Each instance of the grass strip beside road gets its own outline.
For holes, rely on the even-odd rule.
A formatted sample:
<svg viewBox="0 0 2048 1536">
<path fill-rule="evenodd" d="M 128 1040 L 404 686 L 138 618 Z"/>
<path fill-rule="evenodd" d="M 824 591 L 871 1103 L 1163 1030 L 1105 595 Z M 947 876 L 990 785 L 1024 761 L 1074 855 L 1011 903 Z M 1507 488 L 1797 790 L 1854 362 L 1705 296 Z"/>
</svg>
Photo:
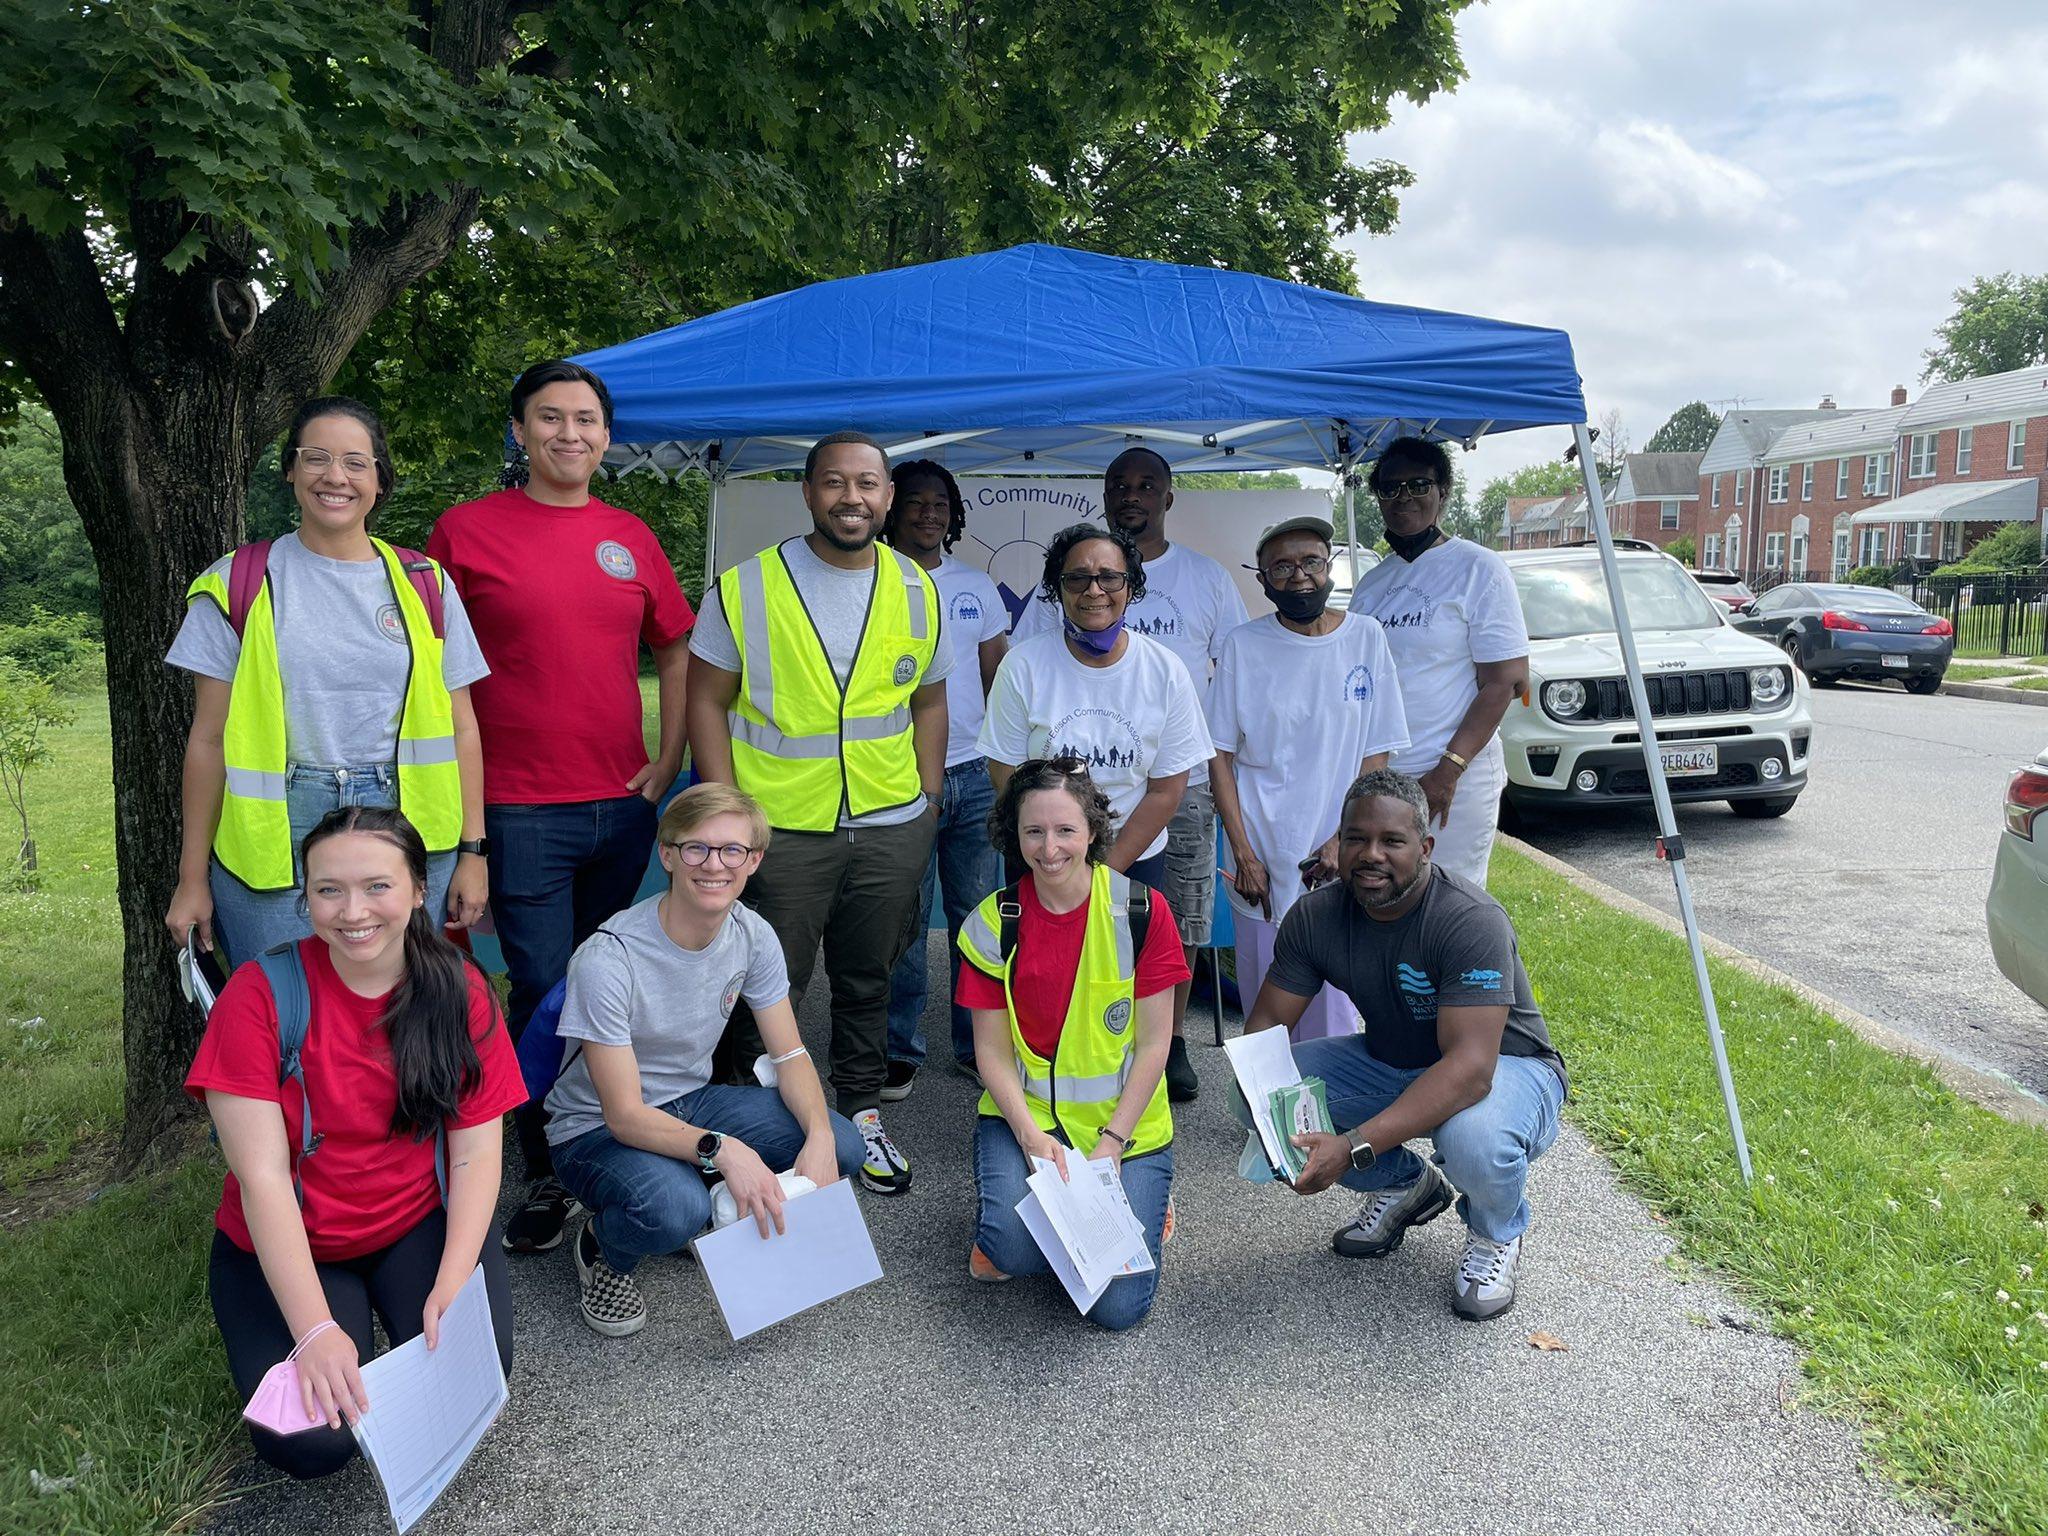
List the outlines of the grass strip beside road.
<svg viewBox="0 0 2048 1536">
<path fill-rule="evenodd" d="M 1951 663 L 1943 675 L 1946 681 L 1973 683 L 2011 679 L 2017 677 L 2043 677 L 2032 663 L 2019 662 L 1980 664 L 1969 662 Z"/>
<path fill-rule="evenodd" d="M 1804 1351 L 1812 1402 L 1862 1422 L 1875 1463 L 1969 1525 L 2003 1533 L 2048 1533 L 2048 1135 L 1964 1103 L 1925 1069 L 1870 1045 L 1787 990 L 1709 961 L 1758 1179 L 1750 1192 L 1741 1187 L 1683 940 L 1600 902 L 1509 850 L 1496 850 L 1489 884 L 1511 913 L 1540 1003 L 1573 1072 L 1572 1118 L 1614 1161 L 1627 1184 L 1667 1218 L 1686 1258 L 1718 1269 Z"/>
</svg>

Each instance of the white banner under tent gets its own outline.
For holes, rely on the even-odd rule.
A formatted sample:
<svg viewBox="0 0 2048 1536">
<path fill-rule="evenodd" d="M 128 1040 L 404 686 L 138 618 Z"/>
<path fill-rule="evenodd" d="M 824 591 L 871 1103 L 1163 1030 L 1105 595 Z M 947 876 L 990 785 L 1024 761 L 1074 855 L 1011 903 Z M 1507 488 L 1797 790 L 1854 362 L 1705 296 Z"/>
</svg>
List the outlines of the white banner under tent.
<svg viewBox="0 0 2048 1536">
<path fill-rule="evenodd" d="M 1060 529 L 1077 522 L 1102 520 L 1099 478 L 965 478 L 959 481 L 966 508 L 966 529 L 951 553 L 961 561 L 990 572 L 1010 609 L 1011 629 L 1041 580 L 1045 545 Z M 1317 489 L 1176 491 L 1168 522 L 1169 539 L 1216 559 L 1233 576 L 1251 614 L 1261 614 L 1270 608 L 1249 566 L 1259 532 L 1281 521 L 1304 515 L 1331 518 L 1331 495 Z M 713 570 L 720 573 L 766 547 L 811 530 L 812 523 L 796 482 L 733 478 L 723 485 L 712 553 Z"/>
</svg>

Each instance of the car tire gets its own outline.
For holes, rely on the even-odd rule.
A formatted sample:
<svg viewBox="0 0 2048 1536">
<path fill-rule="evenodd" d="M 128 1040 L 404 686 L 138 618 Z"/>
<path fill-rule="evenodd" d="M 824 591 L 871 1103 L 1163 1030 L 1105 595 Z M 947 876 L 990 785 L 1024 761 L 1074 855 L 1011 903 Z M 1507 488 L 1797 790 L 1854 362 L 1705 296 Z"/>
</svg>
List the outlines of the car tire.
<svg viewBox="0 0 2048 1536">
<path fill-rule="evenodd" d="M 1935 674 L 1908 678 L 1903 683 L 1909 693 L 1920 695 L 1930 695 L 1936 693 L 1941 686 L 1944 674 Z"/>
<path fill-rule="evenodd" d="M 1795 668 L 1803 672 L 1807 670 L 1806 662 L 1802 654 L 1802 648 L 1798 638 L 1795 634 L 1788 632 L 1778 640 L 1779 646 Z"/>
<path fill-rule="evenodd" d="M 1742 799 L 1729 801 L 1730 809 L 1739 817 L 1746 819 L 1774 819 L 1783 816 L 1793 808 L 1798 795 Z"/>
<path fill-rule="evenodd" d="M 1527 818 L 1512 796 L 1503 794 L 1499 803 L 1497 817 L 1497 830 L 1506 835 L 1520 837 L 1527 831 Z"/>
</svg>

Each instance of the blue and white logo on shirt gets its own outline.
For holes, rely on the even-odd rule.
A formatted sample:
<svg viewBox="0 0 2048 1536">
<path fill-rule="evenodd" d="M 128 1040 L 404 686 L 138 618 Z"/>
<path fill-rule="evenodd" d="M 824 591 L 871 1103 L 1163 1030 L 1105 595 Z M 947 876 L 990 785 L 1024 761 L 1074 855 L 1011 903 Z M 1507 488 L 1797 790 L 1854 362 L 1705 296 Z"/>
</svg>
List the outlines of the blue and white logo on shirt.
<svg viewBox="0 0 2048 1536">
<path fill-rule="evenodd" d="M 1434 595 L 1413 584 L 1401 584 L 1391 588 L 1374 602 L 1372 612 L 1386 630 L 1409 628 L 1428 629 L 1432 624 L 1438 601 Z"/>
<path fill-rule="evenodd" d="M 1170 594 L 1162 590 L 1154 590 L 1128 606 L 1126 624 L 1127 630 L 1164 641 L 1190 632 L 1179 605 Z"/>
<path fill-rule="evenodd" d="M 1437 1005 L 1435 985 L 1424 970 L 1401 961 L 1397 964 L 1396 977 L 1397 985 L 1414 1016 L 1418 1018 L 1434 1017 Z"/>
<path fill-rule="evenodd" d="M 1471 969 L 1463 973 L 1459 979 L 1459 986 L 1464 989 L 1492 991 L 1499 990 L 1503 983 L 1503 972 L 1491 969 Z"/>
<path fill-rule="evenodd" d="M 1374 687 L 1372 674 L 1369 668 L 1362 663 L 1352 667 L 1346 677 L 1344 685 L 1344 698 L 1348 701 L 1364 704 L 1372 699 Z"/>
<path fill-rule="evenodd" d="M 599 543 L 596 549 L 596 557 L 601 569 L 608 575 L 621 580 L 631 580 L 637 573 L 637 564 L 631 551 L 617 541 L 608 539 Z"/>
<path fill-rule="evenodd" d="M 950 605 L 949 617 L 953 622 L 969 624 L 978 623 L 982 616 L 982 607 L 977 596 L 971 592 L 963 591 L 955 594 Z"/>
</svg>

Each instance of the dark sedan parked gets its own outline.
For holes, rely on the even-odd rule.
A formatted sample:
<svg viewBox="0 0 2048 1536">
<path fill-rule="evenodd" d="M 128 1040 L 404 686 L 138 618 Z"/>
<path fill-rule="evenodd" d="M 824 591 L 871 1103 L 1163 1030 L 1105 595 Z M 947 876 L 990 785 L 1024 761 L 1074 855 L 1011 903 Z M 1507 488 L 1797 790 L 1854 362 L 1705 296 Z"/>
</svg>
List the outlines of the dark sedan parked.
<svg viewBox="0 0 2048 1536">
<path fill-rule="evenodd" d="M 1911 693 L 1930 694 L 1937 690 L 1954 651 L 1954 631 L 1950 621 L 1887 589 L 1839 584 L 1786 584 L 1763 593 L 1750 613 L 1732 620 L 1736 627 L 1776 643 L 1816 684 L 1846 677 L 1875 681 L 1896 677 Z"/>
</svg>

